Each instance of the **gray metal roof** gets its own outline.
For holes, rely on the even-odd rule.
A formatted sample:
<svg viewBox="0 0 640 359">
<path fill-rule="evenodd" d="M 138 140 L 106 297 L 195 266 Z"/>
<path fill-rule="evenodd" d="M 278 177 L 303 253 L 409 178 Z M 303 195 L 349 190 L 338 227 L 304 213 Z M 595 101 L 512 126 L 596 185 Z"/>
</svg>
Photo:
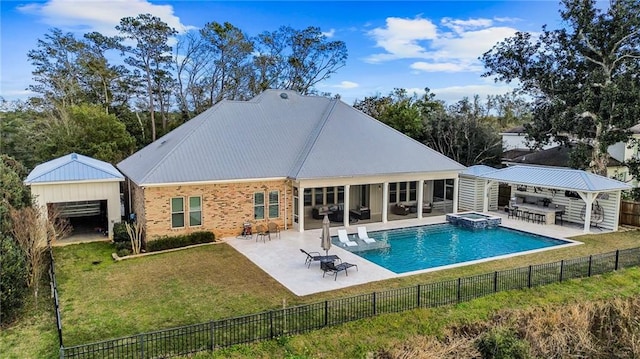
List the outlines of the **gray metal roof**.
<svg viewBox="0 0 640 359">
<path fill-rule="evenodd" d="M 368 116 L 339 100 L 316 96 L 302 96 L 293 91 L 268 90 L 249 101 L 223 101 L 122 161 L 117 166 L 121 171 L 139 185 L 224 180 L 288 177 L 294 179 L 303 179 L 441 171 L 462 171 L 464 166 Z"/>
<path fill-rule="evenodd" d="M 581 170 L 562 168 L 543 167 L 535 166 L 523 166 L 513 166 L 479 175 L 478 177 L 509 183 L 528 185 L 567 190 L 587 192 L 597 192 L 621 190 L 627 190 L 632 188 L 632 186 L 619 181 Z"/>
<path fill-rule="evenodd" d="M 44 183 L 70 181 L 93 181 L 97 180 L 114 181 L 123 181 L 124 177 L 114 166 L 106 162 L 75 153 L 71 153 L 36 166 L 29 174 L 24 182 L 28 185 L 36 183 Z"/>
<path fill-rule="evenodd" d="M 498 169 L 489 166 L 483 165 L 474 165 L 469 167 L 462 172 L 461 173 L 462 175 L 473 176 L 478 176 L 495 171 Z"/>
</svg>

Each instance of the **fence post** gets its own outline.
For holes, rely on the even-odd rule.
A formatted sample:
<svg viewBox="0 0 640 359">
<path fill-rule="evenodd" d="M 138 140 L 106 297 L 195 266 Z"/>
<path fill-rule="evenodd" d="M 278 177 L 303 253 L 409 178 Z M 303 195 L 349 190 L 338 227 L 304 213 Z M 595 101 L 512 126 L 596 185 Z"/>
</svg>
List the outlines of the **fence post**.
<svg viewBox="0 0 640 359">
<path fill-rule="evenodd" d="M 592 269 L 592 255 L 589 256 L 588 273 L 588 277 L 592 276 L 591 275 Z"/>
<path fill-rule="evenodd" d="M 617 251 L 616 249 L 615 265 L 614 269 L 616 272 L 619 268 L 619 248 Z"/>
<path fill-rule="evenodd" d="M 373 292 L 372 295 L 373 314 L 374 317 L 377 313 L 376 302 L 376 292 Z"/>
<path fill-rule="evenodd" d="M 143 359 L 144 359 L 145 356 L 144 351 L 144 333 L 140 333 L 142 334 L 139 334 L 140 352 L 141 354 L 140 358 Z"/>
<path fill-rule="evenodd" d="M 273 319 L 273 311 L 272 309 L 269 313 L 269 317 L 270 331 L 270 338 L 273 339 L 274 337 Z"/>
<path fill-rule="evenodd" d="M 61 346 L 59 351 L 60 355 L 60 359 L 64 359 L 65 357 L 64 351 L 64 347 Z"/>
<path fill-rule="evenodd" d="M 532 265 L 529 265 L 528 276 L 528 288 L 531 288 L 532 276 Z"/>
<path fill-rule="evenodd" d="M 560 272 L 559 281 L 561 282 L 563 281 L 564 267 L 564 260 L 561 260 L 560 265 Z"/>
<path fill-rule="evenodd" d="M 457 302 L 460 303 L 461 301 L 461 277 L 459 277 L 457 281 Z"/>
<path fill-rule="evenodd" d="M 496 270 L 494 273 L 494 284 L 493 289 L 495 294 L 497 292 L 498 284 L 497 286 L 498 273 Z"/>
<path fill-rule="evenodd" d="M 208 329 L 210 330 L 211 344 L 210 348 L 212 352 L 215 350 L 215 339 L 214 324 L 213 320 L 210 320 L 209 323 L 210 328 Z"/>
<path fill-rule="evenodd" d="M 419 283 L 417 286 L 417 306 L 418 308 L 421 307 L 421 286 Z"/>
<path fill-rule="evenodd" d="M 328 300 L 325 300 L 324 313 L 324 326 L 327 326 L 328 324 Z"/>
</svg>

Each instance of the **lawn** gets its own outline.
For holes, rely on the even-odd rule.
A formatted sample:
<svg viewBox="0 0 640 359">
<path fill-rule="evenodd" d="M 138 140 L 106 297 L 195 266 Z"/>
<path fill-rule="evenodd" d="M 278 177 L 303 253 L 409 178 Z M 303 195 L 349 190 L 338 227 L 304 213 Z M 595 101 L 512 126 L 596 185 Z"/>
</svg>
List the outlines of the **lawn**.
<svg viewBox="0 0 640 359">
<path fill-rule="evenodd" d="M 297 297 L 228 245 L 219 244 L 118 262 L 111 260 L 112 246 L 106 243 L 75 245 L 55 248 L 62 312 L 65 346 L 69 346 L 165 328 L 248 314 L 279 307 L 320 301 L 327 299 L 420 284 L 533 264 L 549 262 L 640 246 L 640 232 L 632 231 L 609 234 L 590 235 L 573 238 L 586 244 L 470 266 L 356 286 L 336 292 Z"/>
</svg>

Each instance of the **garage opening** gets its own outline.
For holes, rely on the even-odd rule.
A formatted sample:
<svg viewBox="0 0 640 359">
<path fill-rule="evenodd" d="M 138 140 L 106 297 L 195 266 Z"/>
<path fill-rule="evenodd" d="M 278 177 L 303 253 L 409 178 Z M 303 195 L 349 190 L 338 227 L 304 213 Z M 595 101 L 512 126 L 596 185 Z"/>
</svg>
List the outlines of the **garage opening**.
<svg viewBox="0 0 640 359">
<path fill-rule="evenodd" d="M 47 205 L 62 219 L 68 220 L 72 230 L 70 234 L 66 239 L 96 239 L 96 237 L 103 237 L 108 235 L 108 227 L 107 200 L 95 200 L 91 201 L 79 201 L 59 203 L 51 203 Z"/>
</svg>

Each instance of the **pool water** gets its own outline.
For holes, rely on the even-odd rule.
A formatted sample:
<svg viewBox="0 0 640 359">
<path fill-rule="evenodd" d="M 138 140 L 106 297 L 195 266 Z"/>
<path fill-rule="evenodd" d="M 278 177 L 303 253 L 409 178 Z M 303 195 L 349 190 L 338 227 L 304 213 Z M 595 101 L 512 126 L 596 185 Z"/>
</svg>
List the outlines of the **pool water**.
<svg viewBox="0 0 640 359">
<path fill-rule="evenodd" d="M 461 214 L 456 214 L 460 217 L 471 219 L 486 219 L 490 217 L 488 216 L 476 213 L 459 213 Z"/>
<path fill-rule="evenodd" d="M 387 241 L 391 245 L 384 249 L 366 251 L 354 253 L 397 274 L 467 262 L 567 244 L 571 242 L 500 227 L 477 230 L 463 228 L 448 223 L 369 232 L 369 236 L 378 241 Z"/>
</svg>

